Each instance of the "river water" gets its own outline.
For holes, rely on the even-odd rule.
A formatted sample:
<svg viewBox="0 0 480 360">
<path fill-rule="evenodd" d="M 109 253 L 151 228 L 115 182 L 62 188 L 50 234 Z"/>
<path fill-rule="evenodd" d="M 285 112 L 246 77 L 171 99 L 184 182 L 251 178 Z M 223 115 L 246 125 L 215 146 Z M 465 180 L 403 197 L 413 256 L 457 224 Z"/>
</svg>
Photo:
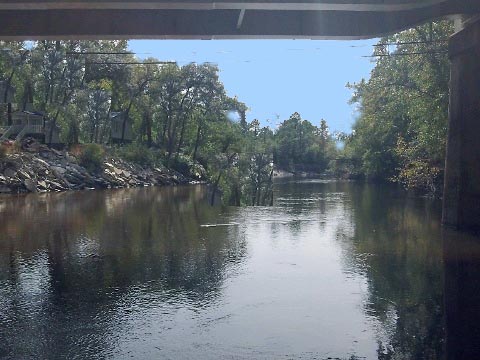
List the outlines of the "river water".
<svg viewBox="0 0 480 360">
<path fill-rule="evenodd" d="M 396 187 L 308 180 L 279 182 L 275 186 L 274 207 L 209 207 L 206 186 L 197 186 L 60 193 L 0 198 L 0 357 L 11 359 L 371 359 L 441 359 L 445 351 L 444 273 L 439 203 L 433 200 L 410 197 Z"/>
</svg>

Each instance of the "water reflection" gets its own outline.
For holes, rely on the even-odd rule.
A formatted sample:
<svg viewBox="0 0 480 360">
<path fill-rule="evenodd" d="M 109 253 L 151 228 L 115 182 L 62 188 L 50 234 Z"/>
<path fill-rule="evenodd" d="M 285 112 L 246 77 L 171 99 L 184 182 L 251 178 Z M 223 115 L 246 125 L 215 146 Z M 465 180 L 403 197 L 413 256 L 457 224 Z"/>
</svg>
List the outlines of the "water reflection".
<svg viewBox="0 0 480 360">
<path fill-rule="evenodd" d="M 441 359 L 444 353 L 443 284 L 442 242 L 439 220 L 441 211 L 437 202 L 426 199 L 411 198 L 395 187 L 386 187 L 348 183 L 324 183 L 314 180 L 306 180 L 301 188 L 293 184 L 285 185 L 294 197 L 300 199 L 310 196 L 307 202 L 298 201 L 295 212 L 306 212 L 311 207 L 317 207 L 324 218 L 320 217 L 320 228 L 327 222 L 336 219 L 335 237 L 343 251 L 342 260 L 344 271 L 350 275 L 363 275 L 367 280 L 368 289 L 363 304 L 366 314 L 376 318 L 382 326 L 377 329 L 377 358 L 382 359 Z M 318 186 L 323 186 L 325 190 L 318 193 Z"/>
<path fill-rule="evenodd" d="M 459 246 L 457 233 L 441 233 L 439 204 L 432 200 L 411 198 L 396 188 L 309 180 L 275 184 L 274 207 L 231 208 L 209 207 L 205 188 L 201 186 L 158 189 L 137 189 L 100 192 L 79 192 L 0 199 L 0 356 L 7 358 L 123 358 L 210 359 L 214 358 L 261 359 L 293 358 L 298 359 L 418 359 L 467 358 L 479 350 L 467 344 L 477 328 L 468 319 L 478 319 L 478 292 L 465 284 L 478 284 L 479 243 L 474 239 L 465 240 L 469 245 Z"/>
<path fill-rule="evenodd" d="M 352 255 L 350 265 L 363 271 L 368 278 L 369 287 L 366 311 L 380 320 L 383 325 L 384 337 L 379 339 L 378 355 L 382 359 L 440 359 L 443 355 L 443 287 L 442 240 L 440 230 L 438 204 L 433 201 L 403 196 L 393 189 L 367 186 L 352 192 L 352 201 L 355 205 L 354 217 L 355 229 L 352 241 L 345 242 Z"/>
<path fill-rule="evenodd" d="M 246 248 L 240 236 L 226 236 L 230 229 L 217 229 L 217 236 L 206 241 L 205 232 L 198 224 L 212 220 L 218 211 L 201 201 L 205 195 L 204 188 L 165 188 L 161 191 L 141 190 L 125 190 L 100 193 L 69 193 L 3 200 L 0 226 L 4 230 L 0 244 L 0 331 L 1 349 L 7 357 L 65 358 L 105 356 L 116 349 L 109 332 L 116 332 L 131 312 L 156 304 L 166 309 L 166 314 L 182 307 L 202 308 L 214 303 L 229 268 L 242 260 Z M 228 243 L 234 237 L 235 243 Z"/>
</svg>

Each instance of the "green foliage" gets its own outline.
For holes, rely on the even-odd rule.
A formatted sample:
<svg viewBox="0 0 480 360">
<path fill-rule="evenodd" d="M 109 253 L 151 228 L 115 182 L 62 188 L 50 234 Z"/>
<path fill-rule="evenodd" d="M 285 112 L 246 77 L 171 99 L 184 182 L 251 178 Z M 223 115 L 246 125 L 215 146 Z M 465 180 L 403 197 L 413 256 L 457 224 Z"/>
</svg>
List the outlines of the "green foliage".
<svg viewBox="0 0 480 360">
<path fill-rule="evenodd" d="M 79 138 L 80 130 L 77 121 L 75 121 L 72 117 L 72 120 L 70 121 L 66 130 L 65 138 L 65 142 L 69 145 L 74 145 L 79 143 Z"/>
<path fill-rule="evenodd" d="M 86 144 L 83 148 L 79 157 L 79 164 L 84 167 L 90 172 L 97 172 L 101 170 L 103 166 L 103 159 L 105 153 L 103 147 L 97 144 Z"/>
<path fill-rule="evenodd" d="M 427 193 L 431 194 L 435 194 L 441 191 L 443 176 L 442 170 L 440 166 L 436 166 L 427 158 L 420 158 L 418 149 L 410 146 L 403 139 L 399 138 L 395 151 L 401 160 L 400 162 L 401 166 L 398 170 L 398 174 L 392 179 L 402 184 L 405 188 Z"/>
<path fill-rule="evenodd" d="M 171 168 L 182 174 L 187 177 L 193 178 L 199 180 L 206 178 L 206 172 L 202 165 L 197 162 L 194 162 L 191 157 L 187 156 L 184 154 L 179 154 L 175 158 L 171 164 Z"/>
<path fill-rule="evenodd" d="M 248 174 L 247 180 L 243 187 L 247 197 L 246 202 L 249 205 L 268 205 L 272 203 L 273 199 L 273 160 L 275 143 L 274 134 L 268 127 L 261 128 L 254 126 L 252 130 L 248 133 L 247 153 L 241 160 L 241 164 L 248 170 L 243 172 Z"/>
<path fill-rule="evenodd" d="M 267 205 L 271 203 L 272 193 L 273 148 L 274 146 L 273 131 L 267 127 L 261 128 L 257 119 L 248 124 L 235 123 L 226 119 L 212 124 L 208 124 L 208 134 L 205 138 L 205 145 L 200 158 L 206 166 L 209 178 L 214 190 L 220 190 L 223 195 L 222 199 L 225 204 L 238 206 L 243 205 Z M 214 194 L 211 200 L 213 204 Z"/>
<path fill-rule="evenodd" d="M 152 149 L 146 147 L 146 146 L 137 143 L 133 143 L 119 149 L 119 155 L 126 160 L 145 166 L 153 166 L 160 161 L 159 155 L 155 153 Z"/>
<path fill-rule="evenodd" d="M 275 134 L 275 162 L 280 168 L 292 171 L 303 171 L 321 173 L 326 170 L 331 160 L 335 158 L 336 154 L 335 142 L 329 133 L 326 121 L 322 119 L 319 127 L 315 126 L 307 120 L 302 119 L 299 113 L 293 113 L 288 120 L 284 120 Z"/>
<path fill-rule="evenodd" d="M 354 171 L 372 179 L 399 181 L 407 187 L 435 193 L 441 189 L 439 181 L 444 161 L 448 112 L 448 94 L 449 64 L 446 39 L 450 36 L 453 30 L 451 23 L 443 21 L 422 26 L 381 39 L 379 44 L 400 44 L 395 46 L 376 46 L 374 55 L 378 56 L 370 78 L 353 85 L 348 85 L 354 92 L 351 102 L 357 105 L 360 114 L 353 128 L 352 134 L 344 139 L 345 145 L 344 156 L 356 164 Z"/>
</svg>

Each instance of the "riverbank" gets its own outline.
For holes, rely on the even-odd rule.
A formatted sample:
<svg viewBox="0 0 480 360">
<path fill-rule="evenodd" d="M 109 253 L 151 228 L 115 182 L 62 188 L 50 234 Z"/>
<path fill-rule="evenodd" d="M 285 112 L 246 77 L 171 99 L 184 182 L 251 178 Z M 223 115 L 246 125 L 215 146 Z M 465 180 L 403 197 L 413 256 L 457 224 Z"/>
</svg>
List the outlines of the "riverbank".
<svg viewBox="0 0 480 360">
<path fill-rule="evenodd" d="M 24 142 L 17 148 L 12 147 L 0 157 L 0 194 L 14 194 L 34 192 L 45 192 L 90 189 L 101 189 L 135 187 L 177 185 L 195 183 L 199 181 L 187 177 L 176 171 L 160 166 L 152 167 L 144 166 L 107 154 L 103 158 L 101 166 L 96 171 L 90 171 L 80 163 L 79 156 L 67 151 L 59 151 L 34 142 Z"/>
</svg>

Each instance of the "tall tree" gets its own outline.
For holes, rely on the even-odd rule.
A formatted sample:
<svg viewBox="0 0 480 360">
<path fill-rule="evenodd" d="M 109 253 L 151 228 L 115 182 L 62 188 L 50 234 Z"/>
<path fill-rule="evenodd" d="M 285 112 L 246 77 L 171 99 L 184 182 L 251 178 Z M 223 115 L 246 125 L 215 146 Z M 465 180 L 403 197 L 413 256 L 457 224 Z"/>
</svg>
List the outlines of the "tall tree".
<svg viewBox="0 0 480 360">
<path fill-rule="evenodd" d="M 330 160 L 334 157 L 335 147 L 333 139 L 328 132 L 328 126 L 325 120 L 322 120 L 319 128 L 315 126 L 307 120 L 302 119 L 299 113 L 293 113 L 289 119 L 282 122 L 275 134 L 276 149 L 275 150 L 275 163 L 281 168 L 293 171 L 308 171 L 321 172 L 325 171 Z"/>
<path fill-rule="evenodd" d="M 448 110 L 448 93 L 449 63 L 447 53 L 447 40 L 453 29 L 450 22 L 438 22 L 422 26 L 383 38 L 375 48 L 376 64 L 369 79 L 350 86 L 354 91 L 352 102 L 357 104 L 360 114 L 351 136 L 346 141 L 345 152 L 361 161 L 361 170 L 367 177 L 398 181 L 409 187 L 434 191 L 439 190 L 444 159 Z"/>
</svg>

